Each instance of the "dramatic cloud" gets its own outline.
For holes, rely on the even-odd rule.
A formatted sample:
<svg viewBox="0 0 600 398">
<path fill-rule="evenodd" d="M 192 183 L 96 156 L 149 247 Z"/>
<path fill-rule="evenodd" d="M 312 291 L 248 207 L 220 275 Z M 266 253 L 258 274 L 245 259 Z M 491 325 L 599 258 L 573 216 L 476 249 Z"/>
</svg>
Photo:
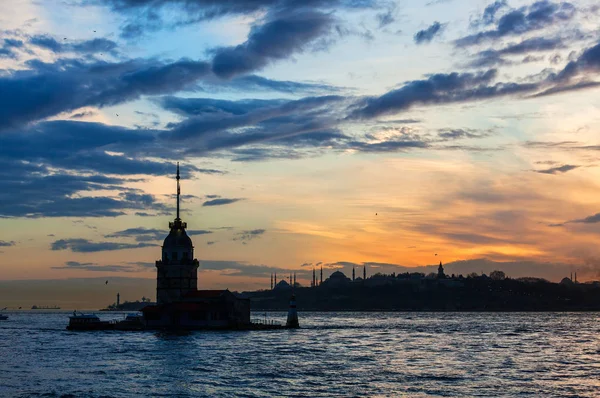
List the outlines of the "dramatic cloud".
<svg viewBox="0 0 600 398">
<path fill-rule="evenodd" d="M 487 85 L 497 77 L 497 70 L 492 69 L 481 73 L 456 73 L 431 75 L 428 79 L 408 82 L 401 87 L 378 97 L 366 98 L 360 102 L 361 106 L 354 110 L 352 116 L 358 118 L 371 118 L 406 110 L 417 104 L 433 104 L 459 102 L 470 100 L 483 99 L 498 96 L 512 94 L 524 91 L 530 91 L 538 86 L 531 84 L 504 84 L 498 83 L 493 86 Z"/>
<path fill-rule="evenodd" d="M 293 271 L 289 269 L 282 268 L 263 265 L 250 264 L 245 262 L 232 261 L 200 260 L 200 270 L 221 271 L 221 275 L 225 276 L 236 277 L 242 276 L 267 278 L 272 274 L 278 273 L 281 279 L 283 279 L 290 275 L 290 273 L 295 272 L 297 276 L 304 277 L 308 277 L 312 275 L 312 271 L 306 270 L 301 270 Z"/>
<path fill-rule="evenodd" d="M 247 242 L 260 237 L 266 233 L 266 229 L 256 229 L 254 230 L 248 230 L 240 232 L 235 235 L 237 236 L 232 239 L 235 241 L 242 241 L 242 243 L 246 244 L 246 241 Z"/>
<path fill-rule="evenodd" d="M 51 64 L 34 61 L 28 62 L 29 69 L 0 73 L 0 130 L 12 127 L 18 127 L 28 123 L 87 106 L 110 106 L 137 99 L 144 95 L 156 95 L 180 91 L 194 83 L 210 71 L 207 63 L 183 59 L 172 63 L 164 63 L 136 60 L 119 63 L 108 63 L 104 62 L 84 63 L 80 61 L 63 59 Z"/>
<path fill-rule="evenodd" d="M 536 2 L 529 6 L 518 9 L 512 9 L 499 18 L 494 29 L 481 32 L 461 38 L 455 41 L 456 46 L 460 47 L 465 46 L 475 45 L 487 40 L 493 40 L 513 35 L 520 35 L 531 31 L 538 30 L 551 26 L 555 23 L 572 19 L 575 13 L 576 9 L 573 4 L 566 2 L 556 3 L 546 0 Z M 503 3 L 496 2 L 485 10 L 483 20 L 489 22 L 493 21 L 498 10 L 502 8 Z"/>
<path fill-rule="evenodd" d="M 59 41 L 49 35 L 38 35 L 30 38 L 29 43 L 35 46 L 57 53 L 68 52 L 72 52 L 84 54 L 103 53 L 111 53 L 116 54 L 117 43 L 113 41 L 103 38 L 97 38 L 85 41 Z"/>
<path fill-rule="evenodd" d="M 187 234 L 190 236 L 200 235 L 211 234 L 213 233 L 213 231 L 205 230 L 186 230 Z"/>
<path fill-rule="evenodd" d="M 571 223 L 580 223 L 591 224 L 595 224 L 600 222 L 600 213 L 598 213 L 591 216 L 586 217 L 582 219 L 580 219 L 569 221 Z"/>
<path fill-rule="evenodd" d="M 547 174 L 552 174 L 565 173 L 569 171 L 573 170 L 581 166 L 571 165 L 562 165 L 564 166 L 555 167 L 547 169 L 541 170 L 534 170 L 538 173 Z"/>
<path fill-rule="evenodd" d="M 136 267 L 121 265 L 99 265 L 95 263 L 82 263 L 74 261 L 69 261 L 65 263 L 65 266 L 55 267 L 50 267 L 53 269 L 62 269 L 81 270 L 99 272 L 132 272 L 137 271 Z"/>
<path fill-rule="evenodd" d="M 552 38 L 538 37 L 534 37 L 522 41 L 518 43 L 512 43 L 498 50 L 489 49 L 481 52 L 476 55 L 474 60 L 467 64 L 471 67 L 479 68 L 480 67 L 490 67 L 496 65 L 506 65 L 514 63 L 505 59 L 505 56 L 523 55 L 538 52 L 542 52 L 565 48 L 564 39 L 559 37 Z M 521 63 L 524 63 L 539 60 L 532 55 L 528 55 Z"/>
<path fill-rule="evenodd" d="M 13 58 L 13 59 L 17 58 L 17 54 L 14 49 L 23 49 L 24 43 L 22 40 L 6 38 L 3 40 L 3 44 L 0 48 L 0 58 Z"/>
<path fill-rule="evenodd" d="M 295 13 L 305 12 L 310 8 L 331 11 L 345 8 L 349 9 L 358 8 L 374 8 L 378 2 L 371 0 L 312 0 L 308 1 L 288 0 L 226 0 L 220 1 L 208 0 L 90 0 L 90 2 L 110 6 L 116 11 L 129 17 L 127 21 L 122 27 L 121 36 L 127 38 L 135 38 L 147 32 L 159 31 L 160 29 L 192 24 L 229 15 L 240 15 L 261 12 L 267 14 L 280 12 Z"/>
<path fill-rule="evenodd" d="M 445 129 L 438 132 L 438 137 L 444 140 L 451 140 L 464 139 L 468 138 L 469 139 L 476 139 L 488 137 L 490 134 L 487 132 L 482 132 L 474 130 L 462 129 Z"/>
<path fill-rule="evenodd" d="M 160 240 L 164 239 L 168 232 L 163 230 L 153 229 L 149 229 L 142 227 L 136 228 L 131 228 L 124 230 L 115 232 L 111 234 L 104 235 L 105 238 L 111 238 L 130 237 L 134 238 L 138 242 L 144 242 Z"/>
<path fill-rule="evenodd" d="M 244 199 L 238 198 L 233 198 L 229 199 L 225 198 L 218 198 L 220 199 L 215 199 L 207 201 L 204 202 L 202 206 L 218 206 L 225 205 L 237 202 Z"/>
<path fill-rule="evenodd" d="M 421 44 L 430 42 L 435 36 L 440 34 L 443 28 L 443 27 L 440 23 L 436 21 L 431 26 L 424 30 L 417 32 L 414 36 L 414 40 L 416 44 Z"/>
<path fill-rule="evenodd" d="M 333 23 L 331 15 L 319 12 L 303 10 L 290 13 L 278 14 L 273 17 L 262 25 L 253 26 L 246 42 L 237 46 L 216 49 L 212 64 L 212 70 L 218 76 L 227 78 L 261 69 L 273 61 L 286 58 L 296 52 L 305 50 L 309 44 L 329 31 Z"/>
<path fill-rule="evenodd" d="M 156 244 L 142 243 L 133 244 L 116 242 L 92 242 L 86 239 L 62 239 L 56 241 L 51 244 L 51 250 L 55 251 L 66 250 L 71 250 L 72 252 L 87 253 L 91 252 L 112 251 L 118 250 L 133 249 L 156 246 Z"/>
</svg>

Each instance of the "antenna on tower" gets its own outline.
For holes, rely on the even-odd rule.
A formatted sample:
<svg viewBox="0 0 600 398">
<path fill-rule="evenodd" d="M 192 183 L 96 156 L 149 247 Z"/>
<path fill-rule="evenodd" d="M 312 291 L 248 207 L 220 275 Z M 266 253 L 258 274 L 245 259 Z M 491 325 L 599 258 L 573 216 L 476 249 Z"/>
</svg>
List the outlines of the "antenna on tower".
<svg viewBox="0 0 600 398">
<path fill-rule="evenodd" d="M 177 183 L 177 220 L 181 219 L 180 218 L 180 179 L 179 162 L 177 162 L 177 173 L 176 177 Z"/>
</svg>

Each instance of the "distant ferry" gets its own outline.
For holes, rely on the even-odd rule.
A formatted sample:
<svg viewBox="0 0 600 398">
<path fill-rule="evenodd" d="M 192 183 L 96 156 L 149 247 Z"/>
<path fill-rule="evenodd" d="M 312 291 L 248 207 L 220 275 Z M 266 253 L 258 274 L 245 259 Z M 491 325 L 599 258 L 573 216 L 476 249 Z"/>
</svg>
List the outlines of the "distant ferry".
<svg viewBox="0 0 600 398">
<path fill-rule="evenodd" d="M 60 307 L 56 306 L 38 306 L 34 305 L 30 308 L 33 310 L 46 309 L 50 309 L 54 310 L 61 309 Z"/>
</svg>

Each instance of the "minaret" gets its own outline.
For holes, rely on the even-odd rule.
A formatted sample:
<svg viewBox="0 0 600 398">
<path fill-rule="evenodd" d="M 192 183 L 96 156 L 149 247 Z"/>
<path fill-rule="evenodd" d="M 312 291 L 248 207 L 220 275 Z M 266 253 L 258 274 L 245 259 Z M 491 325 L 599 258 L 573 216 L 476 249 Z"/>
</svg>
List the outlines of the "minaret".
<svg viewBox="0 0 600 398">
<path fill-rule="evenodd" d="M 573 272 L 571 272 L 570 276 L 570 280 L 573 281 Z"/>
<path fill-rule="evenodd" d="M 296 287 L 296 272 L 294 272 L 293 279 L 293 287 Z"/>
<path fill-rule="evenodd" d="M 273 290 L 273 273 L 271 273 L 271 284 L 270 287 L 271 285 L 271 290 Z"/>
<path fill-rule="evenodd" d="M 321 265 L 320 274 L 320 286 L 323 282 L 323 269 Z"/>
<path fill-rule="evenodd" d="M 277 275 L 275 271 L 274 278 L 274 287 L 278 286 L 277 285 Z"/>
<path fill-rule="evenodd" d="M 316 274 L 314 266 L 313 268 L 313 276 L 312 287 L 316 287 Z"/>
<path fill-rule="evenodd" d="M 164 304 L 181 301 L 184 295 L 192 291 L 197 291 L 197 270 L 199 266 L 198 260 L 194 258 L 194 249 L 193 244 L 186 232 L 187 224 L 180 219 L 180 179 L 179 164 L 177 164 L 177 172 L 176 176 L 177 186 L 177 204 L 176 217 L 174 221 L 169 223 L 170 232 L 163 242 L 162 251 L 162 259 L 156 261 L 157 273 L 157 304 Z"/>
<path fill-rule="evenodd" d="M 363 280 L 366 280 L 366 265 L 364 265 L 363 272 Z"/>
<path fill-rule="evenodd" d="M 353 265 L 352 276 L 352 280 L 354 283 L 355 279 L 355 268 Z"/>
<path fill-rule="evenodd" d="M 117 297 L 116 304 L 117 308 L 120 304 L 120 295 L 121 294 L 117 293 Z"/>
</svg>

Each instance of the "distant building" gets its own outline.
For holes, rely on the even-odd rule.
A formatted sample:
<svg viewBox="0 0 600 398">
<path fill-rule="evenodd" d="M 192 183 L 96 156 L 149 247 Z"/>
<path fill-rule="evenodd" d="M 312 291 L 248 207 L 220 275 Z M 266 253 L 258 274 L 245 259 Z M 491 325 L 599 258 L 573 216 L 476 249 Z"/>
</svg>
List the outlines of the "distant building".
<svg viewBox="0 0 600 398">
<path fill-rule="evenodd" d="M 324 285 L 322 286 L 331 288 L 336 287 L 341 287 L 346 286 L 352 282 L 349 278 L 344 275 L 341 271 L 336 271 L 326 280 L 321 284 Z"/>
<path fill-rule="evenodd" d="M 437 276 L 439 279 L 443 279 L 446 278 L 446 277 L 443 266 L 441 261 L 440 261 L 438 269 L 438 272 Z"/>
<path fill-rule="evenodd" d="M 282 280 L 274 286 L 274 290 L 288 290 L 292 288 L 292 287 L 286 280 Z"/>
<path fill-rule="evenodd" d="M 227 290 L 197 290 L 197 271 L 199 264 L 198 260 L 194 258 L 194 247 L 190 238 L 186 232 L 187 224 L 180 219 L 180 177 L 178 164 L 177 169 L 177 214 L 174 222 L 169 223 L 170 232 L 164 241 L 162 248 L 162 258 L 156 262 L 157 274 L 157 304 L 148 306 L 142 309 L 145 323 L 150 328 L 185 328 L 189 329 L 208 328 L 230 328 L 250 324 L 250 299 L 242 299 Z"/>
</svg>

